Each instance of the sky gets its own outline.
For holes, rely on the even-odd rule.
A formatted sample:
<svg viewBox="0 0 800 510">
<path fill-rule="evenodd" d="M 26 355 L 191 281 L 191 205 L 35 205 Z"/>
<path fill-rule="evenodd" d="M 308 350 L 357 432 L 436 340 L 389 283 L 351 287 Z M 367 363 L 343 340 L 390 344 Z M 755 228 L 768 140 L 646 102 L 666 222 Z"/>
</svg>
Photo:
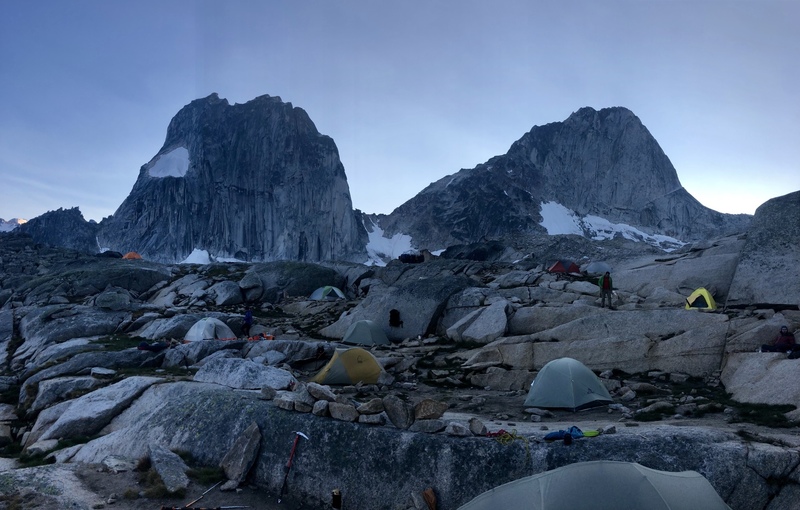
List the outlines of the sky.
<svg viewBox="0 0 800 510">
<path fill-rule="evenodd" d="M 367 0 L 139 0 L 132 2 L 97 0 L 4 0 L 0 12 L 0 218 L 31 218 L 58 208 L 80 207 L 86 219 L 98 220 L 113 213 L 129 193 L 141 168 L 161 149 L 170 119 L 187 103 L 215 92 L 233 105 L 268 93 L 305 110 L 320 132 L 334 139 L 346 172 L 354 207 L 369 213 L 388 213 L 440 178 L 502 154 L 533 126 L 562 121 L 582 107 L 624 106 L 636 114 L 670 158 L 684 187 L 703 204 L 721 212 L 751 214 L 765 201 L 800 189 L 800 64 L 800 2 L 768 0 L 406 0 L 398 2 Z"/>
</svg>

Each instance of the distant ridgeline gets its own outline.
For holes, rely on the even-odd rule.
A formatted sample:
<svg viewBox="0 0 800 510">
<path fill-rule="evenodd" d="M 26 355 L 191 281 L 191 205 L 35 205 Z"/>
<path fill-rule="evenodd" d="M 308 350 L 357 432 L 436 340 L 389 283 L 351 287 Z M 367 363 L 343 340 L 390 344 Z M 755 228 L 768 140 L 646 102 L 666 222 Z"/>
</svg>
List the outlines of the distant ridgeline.
<svg viewBox="0 0 800 510">
<path fill-rule="evenodd" d="M 665 248 L 691 241 L 745 231 L 752 218 L 748 215 L 727 215 L 705 208 L 682 187 L 672 164 L 640 120 L 626 108 L 580 109 L 565 121 L 535 127 L 512 145 L 508 153 L 436 181 L 388 215 L 365 215 L 353 209 L 346 177 L 334 140 L 319 133 L 305 111 L 266 94 L 244 104 L 231 104 L 214 94 L 184 106 L 170 122 L 164 146 L 141 170 L 132 191 L 115 213 L 98 224 L 85 222 L 77 209 L 53 211 L 28 222 L 24 230 L 41 242 L 93 252 L 106 248 L 123 253 L 133 250 L 154 261 L 179 262 L 201 249 L 215 259 L 252 261 L 293 260 L 311 261 L 338 260 L 366 262 L 369 243 L 403 234 L 413 248 L 439 250 L 454 245 L 501 239 L 505 241 L 540 239 L 550 234 L 576 234 L 591 239 L 623 237 Z M 566 231 L 552 229 L 553 218 L 570 224 Z M 392 259 L 400 254 L 384 252 L 377 255 Z"/>
</svg>

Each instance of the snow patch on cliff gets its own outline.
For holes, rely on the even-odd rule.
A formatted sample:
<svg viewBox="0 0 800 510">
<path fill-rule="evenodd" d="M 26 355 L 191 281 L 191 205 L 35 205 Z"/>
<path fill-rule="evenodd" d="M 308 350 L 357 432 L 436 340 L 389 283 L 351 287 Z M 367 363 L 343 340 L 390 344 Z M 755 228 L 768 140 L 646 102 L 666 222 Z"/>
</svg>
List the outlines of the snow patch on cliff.
<svg viewBox="0 0 800 510">
<path fill-rule="evenodd" d="M 190 166 L 189 154 L 187 149 L 183 147 L 179 147 L 158 157 L 152 167 L 148 170 L 148 174 L 152 177 L 160 178 L 167 177 L 184 177 Z"/>
</svg>

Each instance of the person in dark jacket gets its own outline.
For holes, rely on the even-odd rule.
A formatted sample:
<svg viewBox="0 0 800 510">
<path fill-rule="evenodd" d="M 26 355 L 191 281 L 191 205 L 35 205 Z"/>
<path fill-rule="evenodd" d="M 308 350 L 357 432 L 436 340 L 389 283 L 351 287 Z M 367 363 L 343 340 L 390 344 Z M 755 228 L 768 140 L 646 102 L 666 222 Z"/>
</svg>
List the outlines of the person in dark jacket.
<svg viewBox="0 0 800 510">
<path fill-rule="evenodd" d="M 253 322 L 253 316 L 252 311 L 248 308 L 245 314 L 242 328 L 244 333 L 245 338 L 250 336 L 250 330 L 252 326 Z"/>
<path fill-rule="evenodd" d="M 599 278 L 598 283 L 599 288 L 600 286 L 601 298 L 601 307 L 605 307 L 606 298 L 608 298 L 609 308 L 613 309 L 612 295 L 613 291 L 613 283 L 609 272 L 607 272 Z"/>
<path fill-rule="evenodd" d="M 771 344 L 765 344 L 761 346 L 761 352 L 781 352 L 785 353 L 794 351 L 797 347 L 795 338 L 793 334 L 789 332 L 787 326 L 782 326 L 780 329 L 779 334 Z"/>
</svg>

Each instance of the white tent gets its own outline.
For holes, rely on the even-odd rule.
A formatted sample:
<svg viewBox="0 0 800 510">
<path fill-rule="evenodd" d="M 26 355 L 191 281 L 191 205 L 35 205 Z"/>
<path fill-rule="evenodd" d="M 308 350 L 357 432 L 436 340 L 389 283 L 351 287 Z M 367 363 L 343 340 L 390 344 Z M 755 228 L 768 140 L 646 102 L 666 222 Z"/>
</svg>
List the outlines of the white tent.
<svg viewBox="0 0 800 510">
<path fill-rule="evenodd" d="M 524 405 L 528 407 L 551 408 L 561 408 L 570 409 L 574 411 L 604 404 L 614 403 L 608 391 L 596 375 L 588 368 L 579 361 L 571 358 L 560 358 L 548 362 L 538 373 L 532 384 Z"/>
<path fill-rule="evenodd" d="M 199 320 L 190 328 L 185 337 L 185 341 L 189 342 L 203 340 L 213 339 L 228 340 L 237 338 L 231 329 L 224 323 L 217 319 L 208 317 Z"/>
<path fill-rule="evenodd" d="M 482 493 L 458 510 L 564 510 L 581 509 L 604 510 L 731 510 L 705 477 L 695 471 L 669 472 L 647 468 L 637 463 L 601 460 L 576 463 L 513 481 Z"/>
</svg>

